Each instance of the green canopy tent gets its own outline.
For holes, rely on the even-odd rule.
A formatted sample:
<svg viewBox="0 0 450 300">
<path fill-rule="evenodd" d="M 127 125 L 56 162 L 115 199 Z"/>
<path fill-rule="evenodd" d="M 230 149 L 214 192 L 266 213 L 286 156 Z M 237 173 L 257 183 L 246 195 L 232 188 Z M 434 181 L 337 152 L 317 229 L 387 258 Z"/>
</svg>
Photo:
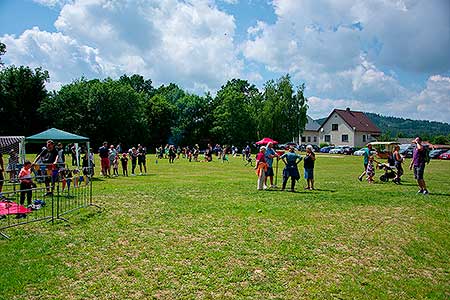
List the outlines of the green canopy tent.
<svg viewBox="0 0 450 300">
<path fill-rule="evenodd" d="M 77 164 L 79 167 L 79 163 L 78 158 L 79 156 L 77 143 L 82 142 L 86 143 L 86 148 L 88 152 L 88 158 L 90 154 L 90 147 L 89 138 L 54 128 L 49 129 L 42 132 L 25 138 L 25 143 L 44 143 L 48 140 L 52 140 L 56 143 L 59 142 L 64 143 L 68 143 L 68 142 L 76 144 L 76 148 Z M 90 160 L 88 160 L 88 161 L 90 165 Z"/>
<path fill-rule="evenodd" d="M 48 140 L 51 140 L 64 143 L 65 142 L 89 142 L 89 138 L 78 135 L 61 130 L 55 128 L 51 128 L 47 130 L 29 137 L 25 139 L 27 143 L 44 143 Z"/>
</svg>

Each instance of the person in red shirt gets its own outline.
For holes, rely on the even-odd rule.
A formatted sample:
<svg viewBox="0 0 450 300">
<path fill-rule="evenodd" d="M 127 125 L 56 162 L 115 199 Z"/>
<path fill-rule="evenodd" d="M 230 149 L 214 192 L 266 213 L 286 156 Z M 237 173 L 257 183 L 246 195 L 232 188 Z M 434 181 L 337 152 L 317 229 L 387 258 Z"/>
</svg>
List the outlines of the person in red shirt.
<svg viewBox="0 0 450 300">
<path fill-rule="evenodd" d="M 31 205 L 32 197 L 32 193 L 33 183 L 31 175 L 31 171 L 32 163 L 28 160 L 26 160 L 20 172 L 18 177 L 20 182 L 20 204 L 24 206 L 25 199 L 25 195 L 27 199 L 27 205 Z M 20 214 L 22 215 L 18 215 L 18 217 L 24 217 L 27 215 Z"/>
</svg>

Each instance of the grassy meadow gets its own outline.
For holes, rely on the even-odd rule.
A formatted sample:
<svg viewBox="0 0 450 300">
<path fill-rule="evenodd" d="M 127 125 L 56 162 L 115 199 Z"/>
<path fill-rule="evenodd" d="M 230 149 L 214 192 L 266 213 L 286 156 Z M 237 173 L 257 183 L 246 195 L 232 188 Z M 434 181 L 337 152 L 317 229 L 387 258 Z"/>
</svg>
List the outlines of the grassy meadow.
<svg viewBox="0 0 450 300">
<path fill-rule="evenodd" d="M 54 225 L 39 222 L 5 230 L 11 240 L 0 239 L 0 299 L 450 299 L 450 161 L 433 161 L 426 167 L 425 176 L 431 195 L 416 195 L 417 187 L 406 162 L 403 186 L 398 186 L 391 182 L 381 184 L 378 169 L 375 184 L 357 181 L 357 176 L 362 170 L 362 157 L 319 155 L 315 165 L 316 191 L 304 191 L 305 179 L 300 180 L 294 193 L 276 190 L 256 191 L 256 176 L 252 167 L 245 166 L 241 158 L 230 158 L 230 162 L 190 163 L 182 158 L 171 165 L 165 160 L 155 161 L 154 155 L 148 155 L 148 175 L 105 179 L 98 176 L 94 183 L 94 202 L 104 208 L 101 213 L 95 208 L 87 208 L 68 215 L 70 223 L 58 222 Z M 281 164 L 277 183 L 281 185 Z"/>
</svg>

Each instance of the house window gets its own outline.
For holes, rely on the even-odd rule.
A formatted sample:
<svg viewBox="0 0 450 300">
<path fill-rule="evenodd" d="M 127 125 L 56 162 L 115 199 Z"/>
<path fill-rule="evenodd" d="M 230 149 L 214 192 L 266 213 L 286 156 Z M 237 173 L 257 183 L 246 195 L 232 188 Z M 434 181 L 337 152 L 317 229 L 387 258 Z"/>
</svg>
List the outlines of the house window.
<svg viewBox="0 0 450 300">
<path fill-rule="evenodd" d="M 343 134 L 342 137 L 342 142 L 348 142 L 348 135 L 347 134 Z"/>
<path fill-rule="evenodd" d="M 308 141 L 309 144 L 311 141 L 311 137 L 309 135 L 307 139 Z"/>
<path fill-rule="evenodd" d="M 325 137 L 325 142 L 329 143 L 331 141 L 331 137 L 332 136 L 328 135 L 323 136 Z"/>
<path fill-rule="evenodd" d="M 306 142 L 306 137 L 302 136 L 301 138 L 301 142 L 304 143 Z"/>
<path fill-rule="evenodd" d="M 313 138 L 314 143 L 318 142 L 317 141 L 317 137 L 315 135 Z"/>
<path fill-rule="evenodd" d="M 361 136 L 363 137 L 363 142 L 366 142 L 366 135 Z"/>
<path fill-rule="evenodd" d="M 338 131 L 338 124 L 332 124 L 332 131 Z"/>
</svg>

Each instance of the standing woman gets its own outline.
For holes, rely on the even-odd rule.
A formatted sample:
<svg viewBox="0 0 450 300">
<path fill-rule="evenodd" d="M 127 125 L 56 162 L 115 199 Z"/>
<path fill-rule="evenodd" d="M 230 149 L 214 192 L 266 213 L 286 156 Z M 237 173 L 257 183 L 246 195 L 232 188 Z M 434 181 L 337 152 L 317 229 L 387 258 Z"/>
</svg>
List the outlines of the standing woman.
<svg viewBox="0 0 450 300">
<path fill-rule="evenodd" d="M 305 190 L 314 190 L 314 171 L 315 155 L 313 151 L 313 147 L 311 145 L 307 145 L 306 150 L 306 156 L 304 159 L 304 176 L 307 182 L 307 187 L 305 187 Z"/>
<path fill-rule="evenodd" d="M 264 146 L 260 147 L 260 152 L 257 154 L 256 159 L 256 163 L 255 167 L 256 173 L 258 177 L 257 184 L 257 189 L 260 190 L 266 189 L 268 187 L 264 184 L 266 175 L 266 173 L 268 166 L 266 162 L 265 156 L 266 148 L 267 147 Z"/>
<path fill-rule="evenodd" d="M 283 170 L 283 176 L 282 191 L 285 190 L 286 185 L 289 178 L 290 176 L 291 178 L 291 192 L 295 192 L 295 185 L 296 181 L 300 179 L 300 176 L 297 165 L 299 164 L 302 159 L 302 157 L 294 152 L 294 148 L 290 146 L 289 152 L 288 152 L 284 154 L 280 157 L 282 160 L 286 165 L 284 169 Z"/>
<path fill-rule="evenodd" d="M 394 148 L 393 157 L 394 161 L 394 165 L 396 168 L 397 172 L 396 176 L 393 181 L 394 183 L 399 184 L 400 184 L 401 178 L 404 172 L 403 170 L 402 163 L 404 159 L 400 154 L 399 152 L 400 150 L 400 146 L 398 145 L 397 144 Z"/>
</svg>

